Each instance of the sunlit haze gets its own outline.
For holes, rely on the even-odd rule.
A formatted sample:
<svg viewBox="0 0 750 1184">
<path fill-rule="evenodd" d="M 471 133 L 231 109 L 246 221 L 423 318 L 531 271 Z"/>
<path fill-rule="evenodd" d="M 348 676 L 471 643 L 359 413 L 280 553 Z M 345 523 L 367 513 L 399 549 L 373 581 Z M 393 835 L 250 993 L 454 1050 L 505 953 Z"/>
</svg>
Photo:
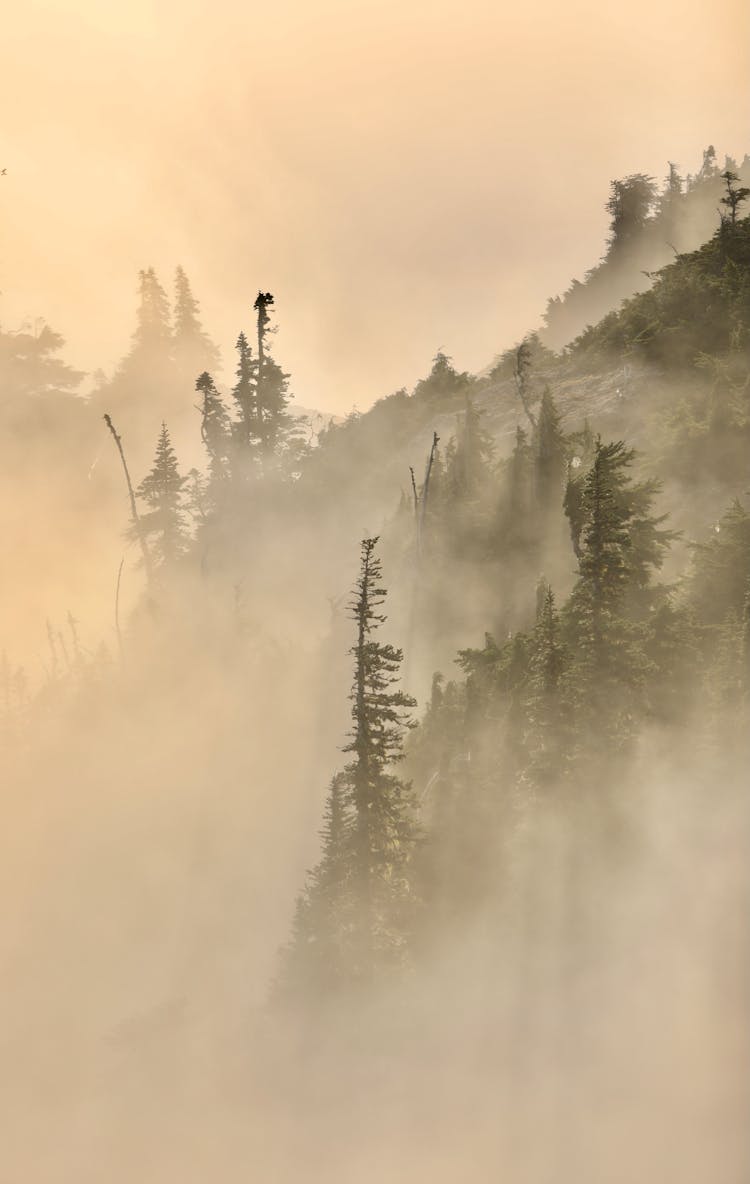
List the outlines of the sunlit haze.
<svg viewBox="0 0 750 1184">
<path fill-rule="evenodd" d="M 361 407 L 424 374 L 438 347 L 452 354 L 459 369 L 477 370 L 539 320 L 546 300 L 597 261 L 603 247 L 609 179 L 640 170 L 663 178 L 669 155 L 685 172 L 697 170 L 704 144 L 715 143 L 720 154 L 745 151 L 750 43 L 747 5 L 741 0 L 639 0 L 623 5 L 574 0 L 527 5 L 472 1 L 308 0 L 127 3 L 37 1 L 7 7 L 0 41 L 1 165 L 7 169 L 0 190 L 0 320 L 7 329 L 43 317 L 67 338 L 70 361 L 83 370 L 110 369 L 126 350 L 133 327 L 137 271 L 152 265 L 167 284 L 177 262 L 185 267 L 225 360 L 260 285 L 275 291 L 281 324 L 279 347 L 300 403 L 337 411 Z"/>
</svg>

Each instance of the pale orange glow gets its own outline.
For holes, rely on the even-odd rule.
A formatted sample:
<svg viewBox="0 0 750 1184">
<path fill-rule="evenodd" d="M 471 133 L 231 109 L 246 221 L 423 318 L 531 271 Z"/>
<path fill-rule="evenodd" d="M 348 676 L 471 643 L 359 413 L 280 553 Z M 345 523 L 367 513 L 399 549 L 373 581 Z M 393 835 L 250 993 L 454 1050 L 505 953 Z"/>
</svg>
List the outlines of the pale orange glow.
<svg viewBox="0 0 750 1184">
<path fill-rule="evenodd" d="M 188 269 L 210 330 L 227 353 L 260 283 L 278 293 L 279 350 L 302 403 L 337 410 L 361 406 L 424 373 L 437 347 L 447 349 L 461 367 L 476 369 L 537 321 L 547 299 L 598 259 L 604 235 L 608 179 L 638 170 L 664 175 L 667 157 L 694 171 L 708 142 L 720 153 L 744 153 L 750 33 L 744 0 L 608 4 L 546 0 L 527 9 L 483 0 L 431 2 L 277 0 L 275 4 L 137 1 L 115 7 L 98 0 L 38 0 L 5 12 L 0 54 L 3 120 L 0 198 L 0 321 L 9 328 L 28 318 L 44 317 L 68 338 L 70 359 L 83 369 L 110 368 L 126 348 L 132 326 L 137 269 L 153 264 L 167 282 L 177 261 Z"/>
</svg>

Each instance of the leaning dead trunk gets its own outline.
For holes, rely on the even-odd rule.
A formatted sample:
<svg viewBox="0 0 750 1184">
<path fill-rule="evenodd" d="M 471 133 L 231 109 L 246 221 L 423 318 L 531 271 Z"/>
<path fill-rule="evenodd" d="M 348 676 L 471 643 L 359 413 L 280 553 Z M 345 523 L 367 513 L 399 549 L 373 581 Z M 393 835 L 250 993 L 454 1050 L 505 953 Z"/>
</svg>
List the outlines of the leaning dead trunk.
<svg viewBox="0 0 750 1184">
<path fill-rule="evenodd" d="M 425 478 L 422 495 L 420 518 L 420 542 L 424 535 L 426 513 L 429 495 L 430 479 L 435 458 L 439 442 L 439 437 L 435 431 L 427 465 Z"/>
<path fill-rule="evenodd" d="M 109 414 L 105 413 L 103 417 L 109 430 L 112 435 L 119 453 L 126 481 L 130 503 L 132 521 L 141 548 L 148 584 L 152 583 L 153 571 L 149 552 L 138 511 L 131 479 L 120 437 L 115 428 Z"/>
<path fill-rule="evenodd" d="M 430 480 L 439 442 L 438 432 L 433 432 L 433 438 L 425 472 L 425 478 L 420 495 L 417 489 L 413 467 L 410 466 L 410 472 L 414 503 L 416 538 L 416 551 L 413 584 L 407 636 L 406 655 L 404 670 L 404 681 L 408 690 L 412 673 L 412 659 L 415 647 L 415 639 L 420 612 L 422 560 L 427 508 L 429 497 Z"/>
</svg>

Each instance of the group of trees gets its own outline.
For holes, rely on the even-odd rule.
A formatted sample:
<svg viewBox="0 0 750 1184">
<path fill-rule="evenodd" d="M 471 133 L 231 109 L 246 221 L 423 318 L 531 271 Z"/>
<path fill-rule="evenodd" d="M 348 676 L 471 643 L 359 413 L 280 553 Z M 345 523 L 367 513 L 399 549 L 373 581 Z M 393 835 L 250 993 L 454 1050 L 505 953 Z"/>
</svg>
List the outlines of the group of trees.
<svg viewBox="0 0 750 1184">
<path fill-rule="evenodd" d="M 162 423 L 152 468 L 135 490 L 135 498 L 146 506 L 145 513 L 133 508 L 131 533 L 152 551 L 154 569 L 167 574 L 184 555 L 188 544 L 187 516 L 193 518 L 202 547 L 219 546 L 240 516 L 254 513 L 259 507 L 261 484 L 291 482 L 305 450 L 299 422 L 288 412 L 288 377 L 269 353 L 268 336 L 273 295 L 260 291 L 254 305 L 257 320 L 256 353 L 243 332 L 238 336 L 236 380 L 230 392 L 233 415 L 208 370 L 201 371 L 194 385 L 199 397 L 200 431 L 207 458 L 207 473 L 181 474 L 166 422 Z M 197 332 L 194 305 L 186 285 L 182 288 L 181 322 L 191 322 L 193 338 Z M 154 288 L 150 304 L 161 306 L 159 294 Z M 145 348 L 149 338 L 141 334 L 138 348 Z M 144 272 L 150 287 L 154 279 Z M 191 337 L 183 331 L 183 343 Z M 163 326 L 161 311 L 156 319 Z"/>
<path fill-rule="evenodd" d="M 679 537 L 656 510 L 662 484 L 653 476 L 635 476 L 644 463 L 622 440 L 603 442 L 587 425 L 567 434 L 549 386 L 535 393 L 532 350 L 522 344 L 512 360 L 520 411 L 514 451 L 497 464 L 470 383 L 458 375 L 454 396 L 466 400 L 453 436 L 442 453 L 435 433 L 421 486 L 412 472 L 412 498 L 402 497 L 401 523 L 412 523 L 405 546 L 416 557 L 410 648 L 433 629 L 425 650 L 437 654 L 436 635 L 446 633 L 440 593 L 454 603 L 462 586 L 460 562 L 469 553 L 502 604 L 497 616 L 503 638 L 508 620 L 508 589 L 528 586 L 530 571 L 566 571 L 558 559 L 561 521 L 565 521 L 577 577 L 561 598 L 543 575 L 521 611 L 522 627 L 511 628 L 504 640 L 489 632 L 481 649 L 463 649 L 458 658 L 463 677 L 448 680 L 436 673 L 424 717 L 406 738 L 406 779 L 371 787 L 368 809 L 389 811 L 406 838 L 391 844 L 385 910 L 376 923 L 356 887 L 374 855 L 344 837 L 355 834 L 363 803 L 351 791 L 354 765 L 332 782 L 322 835 L 322 856 L 299 899 L 292 937 L 283 954 L 277 990 L 282 1000 L 331 998 L 354 980 L 372 982 L 395 967 L 415 964 L 442 938 L 446 918 L 469 920 L 480 907 L 501 909 L 514 847 L 541 815 L 578 815 L 585 834 L 592 826 L 611 830 L 621 812 L 612 787 L 622 784 L 644 730 L 692 728 L 706 747 L 746 727 L 750 707 L 750 512 L 737 499 L 719 520 L 709 541 L 694 546 L 686 575 L 676 585 L 658 581 L 665 558 Z M 713 239 L 694 255 L 682 256 L 659 277 L 653 290 L 612 316 L 624 338 L 643 305 L 658 309 L 650 330 L 677 340 L 685 333 L 685 367 L 703 341 L 747 373 L 747 222 L 735 216 L 745 195 L 731 171 L 725 172 L 726 215 Z M 440 357 L 434 368 L 433 394 L 442 403 L 448 360 Z M 704 452 L 718 444 L 715 418 L 703 440 Z M 363 940 L 377 957 L 366 964 L 355 953 Z M 742 465 L 736 463 L 723 475 L 731 483 L 741 479 Z M 430 394 L 428 379 L 414 393 Z"/>
<path fill-rule="evenodd" d="M 728 156 L 722 169 L 718 164 L 714 147 L 710 146 L 704 151 L 701 167 L 694 175 L 681 176 L 676 165 L 669 161 L 667 176 L 661 186 L 649 174 L 637 173 L 612 182 L 606 208 L 610 218 L 609 236 L 605 253 L 601 261 L 586 273 L 583 281 L 574 280 L 564 295 L 549 299 L 541 337 L 546 344 L 559 349 L 635 292 L 647 288 L 649 274 L 664 266 L 675 255 L 695 249 L 712 233 L 718 211 L 732 222 L 736 218 L 737 202 L 750 179 L 750 158 L 746 156 L 740 165 Z"/>
<path fill-rule="evenodd" d="M 150 398 L 162 406 L 184 394 L 185 384 L 195 381 L 195 375 L 206 369 L 215 369 L 219 363 L 218 349 L 203 328 L 199 314 L 199 305 L 193 294 L 188 277 L 183 268 L 178 265 L 174 278 L 174 295 L 172 305 L 154 269 L 150 267 L 139 272 L 136 324 L 129 350 L 117 367 L 111 381 L 100 376 L 98 390 L 100 399 L 106 397 L 112 410 L 119 411 L 121 403 L 144 403 Z"/>
<path fill-rule="evenodd" d="M 374 539 L 363 540 L 360 572 L 350 610 L 355 632 L 351 738 L 344 750 L 354 758 L 331 782 L 323 824 L 321 857 L 298 900 L 292 936 L 283 953 L 276 993 L 284 1002 L 334 1000 L 338 990 L 372 983 L 418 961 L 439 937 L 446 918 L 467 917 L 500 895 L 515 838 L 540 811 L 591 808 L 600 816 L 618 815 L 611 787 L 619 784 L 644 727 L 681 728 L 690 720 L 710 739 L 713 726 L 747 714 L 750 703 L 750 513 L 738 502 L 730 508 L 710 542 L 697 547 L 691 571 L 676 588 L 657 581 L 666 554 L 676 537 L 655 509 L 659 482 L 633 478 L 635 453 L 621 441 L 605 443 L 596 438 L 586 464 L 569 473 L 564 498 L 578 574 L 569 596 L 560 604 L 551 585 L 542 578 L 525 613 L 529 624 L 501 641 L 487 633 L 483 647 L 460 652 L 461 681 L 436 674 L 424 717 L 416 727 L 408 714 L 415 702 L 395 687 L 402 654 L 371 636 L 386 618 L 379 612 L 385 594 Z M 403 757 L 406 736 L 406 781 L 394 772 Z"/>
<path fill-rule="evenodd" d="M 348 617 L 352 630 L 351 728 L 326 798 L 319 858 L 299 895 L 291 938 L 282 954 L 276 995 L 287 1002 L 334 997 L 338 989 L 372 984 L 417 962 L 449 916 L 464 916 L 501 892 L 514 838 L 539 812 L 585 801 L 603 810 L 645 727 L 673 728 L 695 718 L 710 744 L 713 724 L 746 717 L 750 688 L 750 510 L 735 500 L 693 554 L 689 572 L 674 586 L 660 582 L 659 573 L 677 537 L 658 510 L 665 448 L 648 463 L 621 439 L 603 441 L 586 421 L 566 425 L 553 389 L 555 368 L 635 355 L 680 377 L 682 402 L 674 404 L 669 476 L 719 471 L 726 486 L 743 480 L 750 416 L 750 221 L 740 216 L 749 191 L 729 162 L 721 175 L 710 154 L 686 190 L 673 167 L 663 194 L 642 174 L 612 185 L 608 273 L 630 264 L 648 237 L 680 223 L 692 195 L 710 193 L 722 207 L 722 223 L 710 242 L 664 267 L 649 289 L 581 335 L 561 360 L 536 336 L 508 352 L 483 379 L 459 372 L 441 350 L 425 379 L 322 433 L 316 448 L 309 447 L 289 409 L 289 380 L 269 349 L 274 297 L 261 289 L 254 303 L 255 333 L 237 337 L 234 379 L 226 391 L 217 382 L 218 353 L 205 332 L 186 275 L 178 268 L 173 310 L 152 268 L 141 273 L 139 310 L 132 348 L 112 379 L 96 388 L 90 404 L 105 414 L 125 472 L 131 511 L 130 535 L 139 543 L 151 595 L 168 584 L 180 595 L 182 573 L 204 569 L 206 556 L 234 582 L 263 553 L 264 531 L 320 530 L 320 504 L 335 505 L 339 531 L 343 504 L 361 470 L 387 503 L 398 437 L 425 439 L 424 471 L 401 472 L 403 497 L 378 538 L 365 537 Z M 136 389 L 145 424 L 158 408 L 189 407 L 205 453 L 205 470 L 182 471 L 164 414 L 152 466 L 140 482 L 132 484 L 125 454 L 138 426 L 130 398 Z M 58 338 L 0 337 L 0 364 L 36 368 L 35 389 L 73 391 L 81 377 L 56 360 Z M 479 401 L 505 381 L 518 416 L 511 454 L 500 459 Z M 404 652 L 381 639 L 386 594 L 378 546 L 395 576 L 393 620 L 403 632 Z M 410 691 L 437 669 L 421 720 Z M 16 673 L 3 661 L 5 708 L 19 692 Z M 456 661 L 461 674 L 447 679 L 442 672 Z M 466 646 L 485 629 L 484 645 Z"/>
</svg>

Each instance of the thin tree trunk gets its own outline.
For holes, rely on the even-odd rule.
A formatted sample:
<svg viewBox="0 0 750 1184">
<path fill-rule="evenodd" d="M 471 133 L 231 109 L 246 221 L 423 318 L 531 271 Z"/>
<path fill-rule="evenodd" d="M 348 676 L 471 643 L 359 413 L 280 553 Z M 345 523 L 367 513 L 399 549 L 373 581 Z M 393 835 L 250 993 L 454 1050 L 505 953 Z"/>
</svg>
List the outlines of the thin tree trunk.
<svg viewBox="0 0 750 1184">
<path fill-rule="evenodd" d="M 424 534 L 426 514 L 429 492 L 429 488 L 431 473 L 439 442 L 439 438 L 437 432 L 433 432 L 433 440 L 428 461 L 422 495 L 422 499 L 420 521 L 420 540 Z"/>
<path fill-rule="evenodd" d="M 141 548 L 148 583 L 151 584 L 153 574 L 151 560 L 138 512 L 133 487 L 122 444 L 121 438 L 117 432 L 109 415 L 105 413 L 103 417 L 108 428 L 113 437 L 121 459 L 129 496 L 132 520 Z"/>
<path fill-rule="evenodd" d="M 421 543 L 420 534 L 419 497 L 416 485 L 414 470 L 412 466 L 409 466 L 413 498 L 416 539 L 416 547 L 417 555 L 419 556 Z"/>
<path fill-rule="evenodd" d="M 413 467 L 410 466 L 410 471 L 414 502 L 416 529 L 416 559 L 407 633 L 406 654 L 404 666 L 404 683 L 409 688 L 412 671 L 416 630 L 419 613 L 419 604 L 421 585 L 422 547 L 425 515 L 429 492 L 429 483 L 439 440 L 437 432 L 433 431 L 433 439 L 427 464 L 425 479 L 422 491 L 421 505 L 416 485 Z"/>
<path fill-rule="evenodd" d="M 115 601 L 115 626 L 118 644 L 118 649 L 121 661 L 123 658 L 123 645 L 120 625 L 119 608 L 121 579 L 125 558 L 123 554 L 119 565 L 116 584 Z"/>
<path fill-rule="evenodd" d="M 361 593 L 358 608 L 358 631 L 356 651 L 356 765 L 355 777 L 356 795 L 356 820 L 360 865 L 358 870 L 361 888 L 360 949 L 365 977 L 371 973 L 373 956 L 372 929 L 371 839 L 370 822 L 370 788 L 371 774 L 369 756 L 369 737 L 367 731 L 367 711 L 365 666 L 366 620 L 370 589 L 370 558 L 372 551 L 372 547 L 365 551 L 361 583 Z"/>
</svg>

